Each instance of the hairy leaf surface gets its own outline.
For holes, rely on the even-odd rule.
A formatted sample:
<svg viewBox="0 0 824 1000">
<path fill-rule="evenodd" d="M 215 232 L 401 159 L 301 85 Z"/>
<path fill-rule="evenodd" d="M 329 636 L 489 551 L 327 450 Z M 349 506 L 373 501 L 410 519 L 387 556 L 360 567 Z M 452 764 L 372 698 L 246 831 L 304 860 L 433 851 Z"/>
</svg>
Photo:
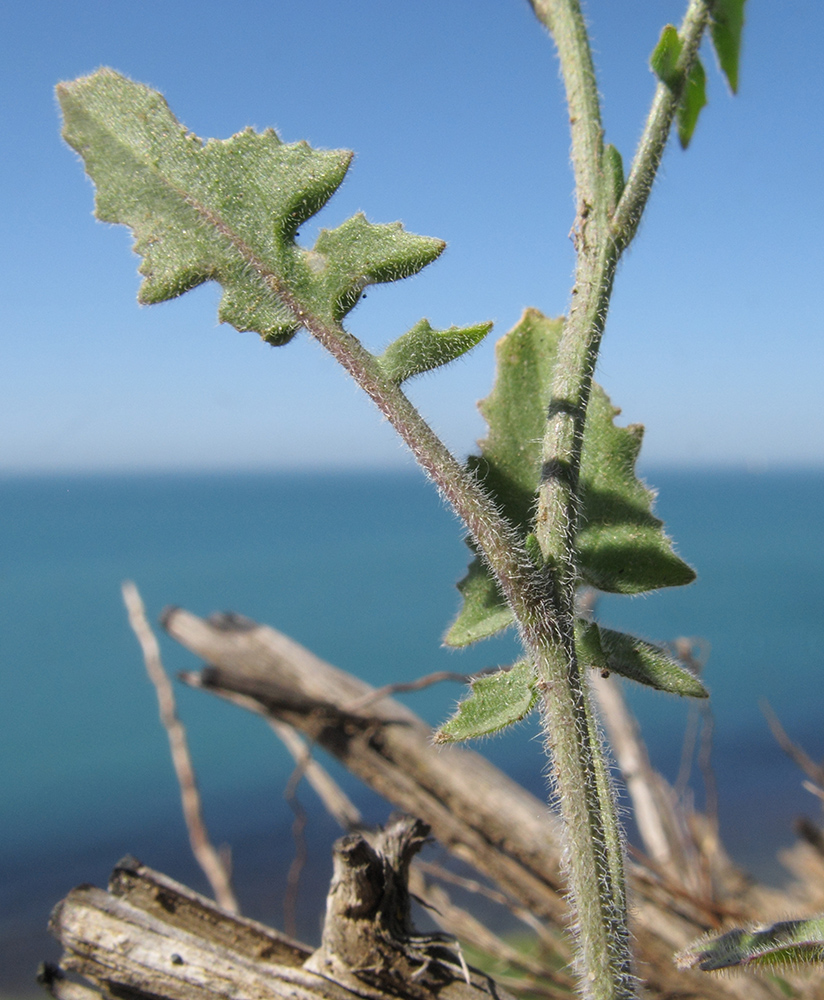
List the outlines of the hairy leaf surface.
<svg viewBox="0 0 824 1000">
<path fill-rule="evenodd" d="M 387 347 L 379 360 L 388 377 L 396 384 L 400 384 L 410 378 L 449 363 L 470 350 L 480 342 L 492 328 L 493 323 L 486 323 L 464 328 L 452 327 L 446 330 L 434 330 L 427 320 L 423 319 Z"/>
<path fill-rule="evenodd" d="M 578 618 L 575 623 L 576 648 L 582 667 L 618 674 L 632 680 L 664 692 L 693 697 L 707 697 L 706 690 L 698 679 L 664 649 L 633 636 L 604 628 L 595 623 Z M 535 671 L 529 661 L 521 661 L 510 668 L 477 678 L 471 682 L 471 694 L 460 703 L 454 716 L 437 731 L 434 738 L 436 743 L 455 742 L 489 735 L 523 719 L 533 708 L 538 698 Z"/>
<path fill-rule="evenodd" d="M 477 678 L 471 682 L 471 693 L 458 707 L 456 714 L 435 733 L 434 742 L 440 743 L 456 742 L 492 734 L 522 719 L 531 711 L 537 700 L 534 666 L 528 661 L 520 661 L 510 668 Z"/>
<path fill-rule="evenodd" d="M 704 971 L 716 971 L 738 967 L 754 969 L 792 968 L 824 962 L 824 916 L 809 919 L 781 921 L 770 926 L 752 929 L 735 929 L 718 936 L 712 936 L 700 940 L 678 955 L 675 962 L 682 968 L 698 968 Z"/>
<path fill-rule="evenodd" d="M 584 437 L 580 481 L 581 511 L 576 560 L 581 581 L 607 592 L 633 594 L 691 582 L 696 574 L 674 552 L 660 520 L 651 513 L 653 494 L 635 477 L 635 464 L 641 444 L 642 427 L 616 427 L 613 421 L 618 412 L 600 386 L 593 384 Z M 480 445 L 481 455 L 469 458 L 469 464 L 506 515 L 526 536 L 531 529 L 535 500 L 540 478 L 541 448 L 558 345 L 563 331 L 563 319 L 549 319 L 535 310 L 526 310 L 519 324 L 496 345 L 497 373 L 492 393 L 479 405 L 490 431 Z M 447 644 L 461 646 L 493 634 L 512 623 L 513 617 L 487 568 L 477 559 L 459 585 L 463 598 L 462 609 L 446 636 Z"/>
<path fill-rule="evenodd" d="M 663 692 L 699 698 L 707 697 L 707 691 L 695 676 L 663 648 L 631 635 L 611 630 L 590 621 L 577 619 L 575 623 L 576 648 L 581 665 L 603 672 L 615 673 L 628 679 Z"/>
<path fill-rule="evenodd" d="M 443 252 L 443 241 L 406 233 L 399 224 L 372 225 L 360 214 L 333 230 L 321 232 L 313 249 L 306 251 L 293 241 L 300 225 L 324 206 L 343 180 L 353 155 L 346 150 L 318 151 L 303 142 L 285 145 L 271 128 L 259 134 L 250 129 L 225 140 L 202 141 L 178 123 L 161 94 L 107 69 L 57 88 L 64 115 L 64 138 L 81 156 L 97 188 L 96 211 L 100 220 L 128 225 L 135 234 L 134 250 L 142 257 L 140 302 L 154 303 L 178 296 L 206 281 L 217 280 L 225 289 L 218 317 L 241 330 L 255 330 L 272 344 L 286 343 L 309 317 L 336 324 L 356 303 L 367 285 L 413 275 Z"/>
</svg>

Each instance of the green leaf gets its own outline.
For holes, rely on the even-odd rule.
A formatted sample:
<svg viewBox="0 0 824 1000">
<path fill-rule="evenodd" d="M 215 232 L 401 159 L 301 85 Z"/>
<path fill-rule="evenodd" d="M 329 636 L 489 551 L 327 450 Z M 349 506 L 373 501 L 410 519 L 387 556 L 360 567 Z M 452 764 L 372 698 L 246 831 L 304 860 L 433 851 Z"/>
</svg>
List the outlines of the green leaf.
<svg viewBox="0 0 824 1000">
<path fill-rule="evenodd" d="M 677 65 L 683 46 L 676 29 L 671 25 L 666 25 L 650 59 L 651 67 L 660 80 L 676 94 L 683 88 L 677 109 L 678 131 L 681 147 L 687 148 L 694 132 L 701 109 L 706 105 L 706 74 L 700 59 L 696 59 L 685 82 Z"/>
<path fill-rule="evenodd" d="M 633 636 L 599 626 L 592 626 L 598 629 L 601 650 L 604 659 L 602 668 L 654 689 L 683 696 L 702 698 L 708 697 L 708 693 L 699 679 L 663 648 Z"/>
<path fill-rule="evenodd" d="M 329 312 L 334 320 L 339 321 L 356 305 L 364 289 L 370 284 L 390 282 L 414 275 L 438 257 L 446 245 L 442 241 L 405 232 L 400 223 L 374 225 L 368 222 L 363 214 L 359 213 L 333 230 L 321 230 L 311 255 L 313 281 L 308 295 L 319 300 L 314 309 L 320 313 L 328 301 L 331 305 Z"/>
<path fill-rule="evenodd" d="M 605 591 L 630 594 L 692 582 L 695 574 L 674 552 L 661 523 L 650 511 L 654 496 L 634 475 L 643 430 L 639 426 L 616 427 L 612 421 L 618 412 L 598 384 L 593 384 L 584 437 L 580 481 L 581 512 L 576 566 L 581 580 Z M 490 430 L 480 445 L 481 455 L 469 458 L 469 465 L 509 519 L 527 536 L 532 526 L 535 499 L 540 479 L 541 447 L 553 373 L 564 320 L 547 318 L 536 310 L 526 310 L 519 323 L 496 346 L 497 374 L 492 393 L 479 406 Z M 512 623 L 512 616 L 488 570 L 478 559 L 459 586 L 465 601 L 445 640 L 449 645 L 465 645 L 491 635 Z"/>
<path fill-rule="evenodd" d="M 457 713 L 434 734 L 434 743 L 457 742 L 492 734 L 524 718 L 532 709 L 537 699 L 534 669 L 529 661 L 520 661 L 510 668 L 477 678 L 471 682 L 471 695 L 458 705 Z"/>
<path fill-rule="evenodd" d="M 490 332 L 493 323 L 486 323 L 464 328 L 452 327 L 446 330 L 434 330 L 427 320 L 423 319 L 387 347 L 383 354 L 378 359 L 388 377 L 398 385 L 412 377 L 448 363 L 472 349 Z"/>
<path fill-rule="evenodd" d="M 700 59 L 696 58 L 689 74 L 681 101 L 678 108 L 678 131 L 680 143 L 683 149 L 687 148 L 693 135 L 701 109 L 707 104 L 706 93 L 706 74 Z"/>
<path fill-rule="evenodd" d="M 716 0 L 711 21 L 711 38 L 720 68 L 724 74 L 733 93 L 737 93 L 741 42 L 744 20 L 744 9 L 746 0 Z"/>
<path fill-rule="evenodd" d="M 664 84 L 672 90 L 677 90 L 681 83 L 681 77 L 677 70 L 677 61 L 683 47 L 676 28 L 672 25 L 666 25 L 663 29 L 658 42 L 650 57 L 650 65 L 654 73 Z"/>
<path fill-rule="evenodd" d="M 809 919 L 782 921 L 767 927 L 751 929 L 735 929 L 720 935 L 703 938 L 679 954 L 675 961 L 680 968 L 697 968 L 703 971 L 715 971 L 742 966 L 751 969 L 795 968 L 824 962 L 824 916 Z"/>
<path fill-rule="evenodd" d="M 611 144 L 606 144 L 604 151 L 604 171 L 607 181 L 607 197 L 610 212 L 614 212 L 623 192 L 625 181 L 623 162 L 621 154 L 616 147 Z"/>
<path fill-rule="evenodd" d="M 444 638 L 445 644 L 454 647 L 463 647 L 491 636 L 513 624 L 515 617 L 502 595 L 494 578 L 480 559 L 476 558 L 470 563 L 467 574 L 457 585 L 463 599 L 461 611 Z"/>
<path fill-rule="evenodd" d="M 415 273 L 443 252 L 443 241 L 405 233 L 399 224 L 373 227 L 359 214 L 333 231 L 322 231 L 313 249 L 307 252 L 293 241 L 300 225 L 321 209 L 343 181 L 351 160 L 351 151 L 314 151 L 305 142 L 284 145 L 272 129 L 256 134 L 251 128 L 226 140 L 202 141 L 177 122 L 161 94 L 107 69 L 57 88 L 64 115 L 64 138 L 81 156 L 97 188 L 96 211 L 100 220 L 128 225 L 135 234 L 134 250 L 142 257 L 140 302 L 153 303 L 175 297 L 211 279 L 224 287 L 218 318 L 242 330 L 254 330 L 274 345 L 288 342 L 308 315 L 335 324 L 354 306 L 366 285 L 398 279 Z"/>
<path fill-rule="evenodd" d="M 603 591 L 627 594 L 636 594 L 660 588 L 685 585 L 695 580 L 695 572 L 676 555 L 659 519 L 652 514 L 654 495 L 635 475 L 635 465 L 641 448 L 643 429 L 640 425 L 616 426 L 613 418 L 620 413 L 600 386 L 593 384 L 585 428 L 579 490 L 582 512 L 577 543 L 579 570 L 583 581 Z"/>
</svg>

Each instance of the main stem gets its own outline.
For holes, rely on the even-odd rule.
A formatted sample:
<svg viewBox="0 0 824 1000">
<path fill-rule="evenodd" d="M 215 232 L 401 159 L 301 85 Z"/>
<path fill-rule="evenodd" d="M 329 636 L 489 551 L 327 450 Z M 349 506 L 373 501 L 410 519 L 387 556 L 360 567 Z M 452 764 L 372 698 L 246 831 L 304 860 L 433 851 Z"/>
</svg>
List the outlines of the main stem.
<svg viewBox="0 0 824 1000">
<path fill-rule="evenodd" d="M 578 0 L 531 0 L 535 13 L 551 32 L 557 46 L 570 114 L 573 166 L 576 182 L 576 217 L 574 229 L 577 262 L 572 304 L 559 348 L 542 452 L 542 472 L 535 531 L 555 587 L 554 600 L 561 628 L 561 641 L 541 650 L 538 665 L 547 749 L 553 764 L 564 823 L 570 889 L 576 913 L 579 975 L 584 994 L 594 1000 L 629 1000 L 637 995 L 629 938 L 622 837 L 604 752 L 591 708 L 588 686 L 577 656 L 574 631 L 576 574 L 575 548 L 578 514 L 578 483 L 584 426 L 594 368 L 619 254 L 610 230 L 609 195 L 603 171 L 604 146 L 596 79 L 584 20 Z"/>
<path fill-rule="evenodd" d="M 565 827 L 571 893 L 576 908 L 581 982 L 586 995 L 596 1000 L 626 1000 L 637 995 L 629 944 L 622 835 L 600 736 L 592 714 L 588 688 L 578 660 L 574 636 L 579 473 L 587 407 L 618 260 L 634 236 L 653 183 L 681 94 L 660 84 L 619 206 L 611 217 L 610 192 L 603 173 L 604 149 L 597 85 L 585 23 L 578 0 L 531 0 L 532 7 L 555 39 L 569 108 L 576 191 L 575 244 L 578 258 L 571 307 L 559 349 L 542 452 L 542 472 L 535 529 L 554 587 L 554 601 L 562 641 L 541 648 L 537 659 L 547 745 L 554 766 Z M 686 80 L 708 19 L 708 0 L 691 0 L 680 34 L 683 46 L 678 68 Z"/>
<path fill-rule="evenodd" d="M 629 944 L 622 836 L 608 770 L 575 645 L 576 538 L 578 515 L 578 484 L 583 434 L 593 375 L 619 256 L 633 238 L 664 148 L 681 93 L 659 89 L 627 185 L 614 215 L 610 215 L 610 190 L 603 173 L 604 147 L 596 82 L 585 24 L 578 0 L 530 0 L 533 7 L 556 41 L 569 104 L 577 204 L 575 230 L 577 262 L 573 301 L 560 345 L 543 448 L 543 466 L 535 526 L 546 567 L 537 570 L 514 530 L 471 475 L 448 451 L 397 385 L 387 379 L 373 355 L 341 327 L 311 316 L 272 275 L 273 290 L 375 401 L 467 525 L 511 605 L 536 666 L 543 707 L 546 737 L 565 823 L 570 892 L 576 916 L 579 945 L 578 969 L 583 994 L 591 1000 L 633 1000 L 637 995 Z M 709 0 L 691 0 L 681 33 L 683 48 L 678 68 L 688 74 L 707 21 Z"/>
</svg>

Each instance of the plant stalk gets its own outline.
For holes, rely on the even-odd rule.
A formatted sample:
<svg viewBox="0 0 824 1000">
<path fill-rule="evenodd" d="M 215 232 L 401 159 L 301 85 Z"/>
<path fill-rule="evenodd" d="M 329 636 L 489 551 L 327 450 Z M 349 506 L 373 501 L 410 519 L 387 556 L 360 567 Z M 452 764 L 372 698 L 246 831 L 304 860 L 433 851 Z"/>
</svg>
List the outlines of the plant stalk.
<svg viewBox="0 0 824 1000">
<path fill-rule="evenodd" d="M 559 350 L 542 453 L 542 475 L 536 519 L 536 534 L 555 588 L 555 602 L 562 635 L 561 643 L 542 650 L 537 660 L 547 743 L 555 771 L 558 796 L 564 816 L 571 891 L 576 910 L 581 984 L 586 996 L 598 1000 L 636 997 L 637 989 L 632 969 L 627 920 L 623 841 L 605 757 L 576 652 L 574 635 L 579 472 L 587 407 L 618 260 L 634 236 L 663 154 L 681 94 L 660 84 L 619 205 L 610 219 L 609 192 L 603 171 L 604 145 L 597 86 L 585 24 L 578 0 L 531 0 L 534 11 L 555 39 L 569 107 L 577 206 L 574 230 L 577 264 L 571 306 Z M 678 68 L 686 80 L 709 17 L 707 0 L 691 0 L 680 34 L 683 45 Z"/>
</svg>

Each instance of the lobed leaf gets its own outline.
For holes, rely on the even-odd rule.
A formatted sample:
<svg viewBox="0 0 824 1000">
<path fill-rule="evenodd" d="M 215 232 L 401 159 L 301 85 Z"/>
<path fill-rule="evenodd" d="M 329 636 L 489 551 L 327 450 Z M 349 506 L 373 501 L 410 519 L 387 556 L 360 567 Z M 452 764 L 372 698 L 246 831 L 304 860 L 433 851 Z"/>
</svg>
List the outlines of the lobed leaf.
<svg viewBox="0 0 824 1000">
<path fill-rule="evenodd" d="M 643 432 L 639 426 L 617 427 L 613 421 L 618 412 L 599 385 L 593 384 L 585 429 L 579 485 L 581 504 L 576 560 L 580 580 L 607 592 L 631 594 L 692 582 L 696 574 L 674 552 L 660 520 L 652 514 L 653 493 L 636 478 L 634 469 Z M 492 393 L 478 405 L 489 426 L 488 436 L 480 442 L 481 455 L 469 458 L 469 465 L 509 519 L 527 536 L 531 529 L 535 499 L 540 479 L 541 449 L 551 385 L 564 320 L 547 318 L 535 310 L 527 310 L 518 324 L 496 346 L 497 374 Z M 451 645 L 466 645 L 506 628 L 514 620 L 489 570 L 477 559 L 459 585 L 464 605 L 444 640 Z"/>
<path fill-rule="evenodd" d="M 58 87 L 66 141 L 80 154 L 97 189 L 96 212 L 100 220 L 125 224 L 133 230 L 143 278 L 139 300 L 149 304 L 176 297 L 204 282 L 214 280 L 224 287 L 218 318 L 242 330 L 254 330 L 271 343 L 283 344 L 292 338 L 307 316 L 337 323 L 357 302 L 366 285 L 413 275 L 443 251 L 443 241 L 407 234 L 400 225 L 374 226 L 359 214 L 332 231 L 322 231 L 313 249 L 307 252 L 294 242 L 299 226 L 322 208 L 341 184 L 353 155 L 348 150 L 318 151 L 301 142 L 287 145 L 270 128 L 260 134 L 249 129 L 228 139 L 203 141 L 180 125 L 161 95 L 106 68 Z"/>
<path fill-rule="evenodd" d="M 583 581 L 603 591 L 627 594 L 636 594 L 659 588 L 686 585 L 695 579 L 695 572 L 676 555 L 659 519 L 651 512 L 655 494 L 636 477 L 635 466 L 642 445 L 643 429 L 640 425 L 616 426 L 613 419 L 620 413 L 600 386 L 593 384 L 587 416 L 582 455 L 579 489 L 582 510 L 577 541 L 579 570 Z"/>
<path fill-rule="evenodd" d="M 493 323 L 486 323 L 464 328 L 452 327 L 446 330 L 434 330 L 426 319 L 422 319 L 406 333 L 390 344 L 378 359 L 388 377 L 398 385 L 410 378 L 448 363 L 472 349 L 490 332 Z"/>
<path fill-rule="evenodd" d="M 533 665 L 528 661 L 520 661 L 511 667 L 474 679 L 471 683 L 471 693 L 458 707 L 457 713 L 434 734 L 434 743 L 457 742 L 492 734 L 524 718 L 534 706 L 537 698 Z"/>
<path fill-rule="evenodd" d="M 737 93 L 741 41 L 744 22 L 744 9 L 746 0 L 716 0 L 712 16 L 710 31 L 713 46 L 719 65 L 727 80 L 733 94 Z"/>
<path fill-rule="evenodd" d="M 735 929 L 718 936 L 703 938 L 679 954 L 675 960 L 680 968 L 698 968 L 705 972 L 740 967 L 751 969 L 785 967 L 796 967 L 824 962 L 824 916 L 802 920 L 782 921 L 767 927 L 752 929 Z"/>
</svg>

